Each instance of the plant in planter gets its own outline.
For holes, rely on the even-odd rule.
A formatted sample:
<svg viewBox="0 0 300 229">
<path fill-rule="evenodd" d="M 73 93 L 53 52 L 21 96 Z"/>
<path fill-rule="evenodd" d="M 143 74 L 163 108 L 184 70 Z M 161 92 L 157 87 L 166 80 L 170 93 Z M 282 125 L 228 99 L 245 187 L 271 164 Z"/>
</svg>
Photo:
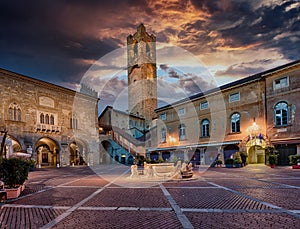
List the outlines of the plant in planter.
<svg viewBox="0 0 300 229">
<path fill-rule="evenodd" d="M 268 160 L 269 160 L 269 164 L 271 168 L 274 168 L 278 161 L 278 155 L 274 154 L 270 154 Z"/>
<path fill-rule="evenodd" d="M 225 160 L 225 164 L 226 168 L 232 168 L 234 163 L 234 159 L 230 158 L 228 158 Z"/>
<path fill-rule="evenodd" d="M 10 198 L 9 193 L 9 191 L 16 191 L 16 196 L 11 197 L 11 198 L 15 198 L 19 195 L 20 195 L 22 187 L 23 186 L 25 181 L 27 180 L 29 171 L 29 163 L 26 161 L 22 159 L 18 158 L 11 158 L 7 159 L 3 159 L 1 164 L 0 165 L 0 176 L 5 185 L 5 189 L 8 195 L 8 198 Z"/>
<path fill-rule="evenodd" d="M 289 158 L 289 162 L 293 169 L 300 169 L 300 155 L 290 155 Z"/>
<path fill-rule="evenodd" d="M 246 152 L 240 152 L 240 154 L 242 162 L 242 166 L 246 166 L 247 162 L 247 158 L 248 156 Z"/>
<path fill-rule="evenodd" d="M 278 154 L 275 154 L 278 152 L 275 148 L 274 146 L 267 146 L 265 149 L 265 151 L 266 157 L 271 168 L 274 168 L 275 166 L 278 162 Z"/>
<path fill-rule="evenodd" d="M 234 160 L 233 158 L 235 167 L 239 168 L 240 166 L 241 168 L 242 160 L 239 152 L 238 152 L 234 154 Z"/>
<path fill-rule="evenodd" d="M 217 160 L 216 163 L 216 164 L 219 168 L 223 163 L 222 160 Z"/>
</svg>

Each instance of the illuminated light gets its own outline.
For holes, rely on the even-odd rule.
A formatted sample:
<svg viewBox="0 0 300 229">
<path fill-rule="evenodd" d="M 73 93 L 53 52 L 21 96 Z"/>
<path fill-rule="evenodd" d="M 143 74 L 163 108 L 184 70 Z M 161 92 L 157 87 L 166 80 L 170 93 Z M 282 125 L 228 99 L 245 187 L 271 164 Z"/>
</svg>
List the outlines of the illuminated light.
<svg viewBox="0 0 300 229">
<path fill-rule="evenodd" d="M 174 144 L 176 141 L 176 139 L 174 137 L 170 136 L 169 137 L 169 142 L 170 144 Z"/>
</svg>

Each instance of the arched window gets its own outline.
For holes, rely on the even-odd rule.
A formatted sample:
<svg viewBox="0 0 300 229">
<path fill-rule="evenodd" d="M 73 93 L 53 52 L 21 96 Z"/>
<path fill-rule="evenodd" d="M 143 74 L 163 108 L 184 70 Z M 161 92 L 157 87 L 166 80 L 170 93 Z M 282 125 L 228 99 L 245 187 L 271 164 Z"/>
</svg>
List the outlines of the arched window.
<svg viewBox="0 0 300 229">
<path fill-rule="evenodd" d="M 288 104 L 285 102 L 280 102 L 276 104 L 274 108 L 274 113 L 275 117 L 274 118 L 276 127 L 277 126 L 284 126 L 288 125 Z"/>
<path fill-rule="evenodd" d="M 179 140 L 185 140 L 186 138 L 186 128 L 184 124 L 180 124 L 179 127 Z"/>
<path fill-rule="evenodd" d="M 13 103 L 11 104 L 10 105 L 8 110 L 9 120 L 17 121 L 21 121 L 21 110 L 19 105 L 15 103 Z"/>
<path fill-rule="evenodd" d="M 201 126 L 201 136 L 204 137 L 209 137 L 209 127 L 210 123 L 208 119 L 204 119 L 203 121 L 202 119 Z"/>
<path fill-rule="evenodd" d="M 74 129 L 78 129 L 78 121 L 76 116 L 77 115 L 73 113 L 71 118 L 70 119 L 70 128 Z"/>
<path fill-rule="evenodd" d="M 240 132 L 240 114 L 238 113 L 233 113 L 231 116 L 230 120 L 231 124 L 231 131 L 232 133 L 236 133 Z"/>
<path fill-rule="evenodd" d="M 163 143 L 166 142 L 166 129 L 164 128 L 162 128 L 161 133 L 161 140 Z"/>
<path fill-rule="evenodd" d="M 150 47 L 148 43 L 146 43 L 146 54 L 149 58 L 151 55 L 151 51 Z"/>
<path fill-rule="evenodd" d="M 42 112 L 40 115 L 40 123 L 43 124 L 45 123 L 44 114 Z"/>
<path fill-rule="evenodd" d="M 135 43 L 134 46 L 134 55 L 135 57 L 138 56 L 138 43 Z"/>
<path fill-rule="evenodd" d="M 45 123 L 48 124 L 49 124 L 49 115 L 47 113 L 45 116 Z"/>
<path fill-rule="evenodd" d="M 54 116 L 52 115 L 50 115 L 50 125 L 54 125 Z"/>
</svg>

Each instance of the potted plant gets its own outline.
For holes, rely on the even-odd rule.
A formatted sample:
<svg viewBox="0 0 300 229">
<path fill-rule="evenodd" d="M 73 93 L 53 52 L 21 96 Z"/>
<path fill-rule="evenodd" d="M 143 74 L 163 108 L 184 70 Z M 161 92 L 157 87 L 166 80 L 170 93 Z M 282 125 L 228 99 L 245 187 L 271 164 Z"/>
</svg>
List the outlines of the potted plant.
<svg viewBox="0 0 300 229">
<path fill-rule="evenodd" d="M 274 154 L 270 154 L 269 157 L 269 164 L 271 168 L 274 168 L 277 163 L 277 161 L 278 155 Z"/>
<path fill-rule="evenodd" d="M 289 162 L 293 169 L 300 169 L 300 155 L 290 155 L 289 158 Z"/>
<path fill-rule="evenodd" d="M 242 162 L 242 166 L 246 166 L 247 162 L 247 157 L 248 157 L 247 153 L 244 152 L 240 152 L 240 154 Z"/>
<path fill-rule="evenodd" d="M 0 165 L 0 176 L 5 185 L 5 190 L 7 193 L 7 198 L 16 198 L 20 195 L 22 190 L 24 190 L 24 184 L 28 177 L 29 169 L 29 163 L 22 159 L 18 158 L 10 158 L 8 159 L 3 159 L 1 164 Z"/>
<path fill-rule="evenodd" d="M 225 160 L 225 164 L 226 168 L 232 168 L 234 163 L 234 159 L 230 158 L 228 158 Z"/>
<path fill-rule="evenodd" d="M 216 161 L 216 165 L 219 167 L 221 167 L 222 163 L 223 164 L 222 160 L 217 159 L 219 160 Z"/>
<path fill-rule="evenodd" d="M 238 152 L 234 154 L 234 158 L 233 161 L 234 159 L 234 164 L 236 168 L 240 168 L 242 163 L 242 160 L 239 152 Z"/>
</svg>

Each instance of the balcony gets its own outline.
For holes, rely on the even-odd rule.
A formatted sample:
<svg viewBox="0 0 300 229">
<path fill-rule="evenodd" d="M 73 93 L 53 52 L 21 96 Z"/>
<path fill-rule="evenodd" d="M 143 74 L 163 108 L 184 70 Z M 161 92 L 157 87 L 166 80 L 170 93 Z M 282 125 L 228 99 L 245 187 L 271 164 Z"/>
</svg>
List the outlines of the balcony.
<svg viewBox="0 0 300 229">
<path fill-rule="evenodd" d="M 35 126 L 36 131 L 45 132 L 52 132 L 54 133 L 61 132 L 61 126 L 52 125 L 46 124 L 36 124 L 36 128 Z"/>
</svg>

